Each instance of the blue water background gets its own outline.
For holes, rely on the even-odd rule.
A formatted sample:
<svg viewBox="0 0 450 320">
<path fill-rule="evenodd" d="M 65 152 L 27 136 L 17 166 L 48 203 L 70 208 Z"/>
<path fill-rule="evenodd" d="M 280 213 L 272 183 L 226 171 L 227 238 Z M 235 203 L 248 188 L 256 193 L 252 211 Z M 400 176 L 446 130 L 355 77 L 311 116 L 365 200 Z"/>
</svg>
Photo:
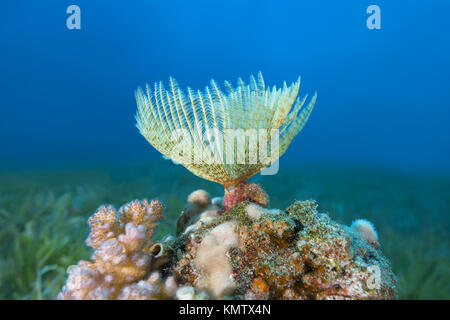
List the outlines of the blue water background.
<svg viewBox="0 0 450 320">
<path fill-rule="evenodd" d="M 90 0 L 56 1 L 10 1 L 2 2 L 0 13 L 0 142 L 0 162 L 3 169 L 14 168 L 76 166 L 84 164 L 108 165 L 112 163 L 152 162 L 161 157 L 139 134 L 135 126 L 135 108 L 134 91 L 137 87 L 174 76 L 182 87 L 203 88 L 212 77 L 220 83 L 262 71 L 267 84 L 281 85 L 284 80 L 290 82 L 302 75 L 301 94 L 318 92 L 318 101 L 309 122 L 282 159 L 282 163 L 298 164 L 317 163 L 378 166 L 400 169 L 450 172 L 450 81 L 449 1 L 283 1 L 210 0 L 182 1 L 94 1 Z M 81 30 L 67 30 L 66 25 L 66 7 L 75 3 L 81 7 Z M 375 3 L 381 7 L 381 30 L 369 30 L 366 26 L 366 7 Z"/>
</svg>

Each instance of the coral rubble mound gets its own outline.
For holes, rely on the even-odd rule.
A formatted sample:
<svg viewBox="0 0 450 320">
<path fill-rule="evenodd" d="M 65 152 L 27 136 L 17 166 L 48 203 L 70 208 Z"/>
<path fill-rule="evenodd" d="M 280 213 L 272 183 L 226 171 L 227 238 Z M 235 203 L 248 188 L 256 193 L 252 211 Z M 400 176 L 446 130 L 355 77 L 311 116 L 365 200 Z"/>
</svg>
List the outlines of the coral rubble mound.
<svg viewBox="0 0 450 320">
<path fill-rule="evenodd" d="M 86 243 L 96 249 L 91 259 L 95 262 L 82 261 L 70 270 L 67 282 L 57 297 L 61 299 L 302 299 L 396 299 L 396 282 L 387 259 L 382 255 L 374 227 L 367 220 L 356 222 L 350 228 L 332 221 L 327 215 L 317 211 L 317 204 L 313 201 L 297 201 L 284 211 L 265 208 L 253 202 L 243 201 L 225 212 L 220 198 L 210 198 L 206 191 L 198 190 L 191 194 L 177 225 L 177 237 L 168 236 L 160 243 L 154 244 L 151 239 L 157 219 L 161 218 L 163 207 L 159 201 L 134 201 L 121 208 L 118 215 L 112 207 L 100 207 L 89 220 L 91 232 Z"/>
</svg>

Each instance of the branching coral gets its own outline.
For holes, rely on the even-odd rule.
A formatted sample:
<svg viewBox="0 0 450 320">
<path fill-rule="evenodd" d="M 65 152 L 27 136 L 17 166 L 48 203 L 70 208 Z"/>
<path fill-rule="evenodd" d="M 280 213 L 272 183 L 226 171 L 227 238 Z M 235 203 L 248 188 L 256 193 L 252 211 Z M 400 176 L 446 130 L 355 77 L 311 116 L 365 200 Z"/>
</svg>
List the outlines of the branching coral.
<svg viewBox="0 0 450 320">
<path fill-rule="evenodd" d="M 135 200 L 121 207 L 118 212 L 111 206 L 101 206 L 88 220 L 91 230 L 86 243 L 95 250 L 92 256 L 92 261 L 80 261 L 77 265 L 70 268 L 67 282 L 59 294 L 57 299 L 122 299 L 161 298 L 173 293 L 174 289 L 170 279 L 162 282 L 161 275 L 157 272 L 151 273 L 158 258 L 153 255 L 150 249 L 153 244 L 151 238 L 158 221 L 162 216 L 163 206 L 159 201 Z"/>
</svg>

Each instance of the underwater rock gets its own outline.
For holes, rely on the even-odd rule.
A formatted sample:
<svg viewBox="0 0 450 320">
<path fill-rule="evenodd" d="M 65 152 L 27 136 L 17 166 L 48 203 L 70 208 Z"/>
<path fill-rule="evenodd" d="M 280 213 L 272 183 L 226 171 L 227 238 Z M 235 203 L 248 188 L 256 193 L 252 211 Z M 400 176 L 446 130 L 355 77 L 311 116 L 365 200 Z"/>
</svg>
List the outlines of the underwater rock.
<svg viewBox="0 0 450 320">
<path fill-rule="evenodd" d="M 250 202 L 240 203 L 214 220 L 191 232 L 179 250 L 183 252 L 173 268 L 177 282 L 207 292 L 212 298 L 258 299 L 396 299 L 396 279 L 390 268 L 388 260 L 370 243 L 347 227 L 334 222 L 326 215 L 317 211 L 317 204 L 313 201 L 297 201 L 284 212 L 277 209 L 267 209 Z"/>
<path fill-rule="evenodd" d="M 209 195 L 203 191 L 196 191 L 188 197 L 188 203 L 178 224 L 179 232 L 177 237 L 167 235 L 157 244 L 151 240 L 157 220 L 162 217 L 163 206 L 159 201 L 135 200 L 124 206 L 118 212 L 111 206 L 101 206 L 89 220 L 91 231 L 86 243 L 95 249 L 92 261 L 81 261 L 69 270 L 67 282 L 58 295 L 58 299 L 276 299 L 396 299 L 396 280 L 387 260 L 380 252 L 378 238 L 376 247 L 368 234 L 375 230 L 372 224 L 358 222 L 349 227 L 334 222 L 325 214 L 317 212 L 317 204 L 313 201 L 297 201 L 284 211 L 277 209 L 268 209 L 250 201 L 241 202 L 223 213 L 218 206 L 212 204 Z"/>
</svg>

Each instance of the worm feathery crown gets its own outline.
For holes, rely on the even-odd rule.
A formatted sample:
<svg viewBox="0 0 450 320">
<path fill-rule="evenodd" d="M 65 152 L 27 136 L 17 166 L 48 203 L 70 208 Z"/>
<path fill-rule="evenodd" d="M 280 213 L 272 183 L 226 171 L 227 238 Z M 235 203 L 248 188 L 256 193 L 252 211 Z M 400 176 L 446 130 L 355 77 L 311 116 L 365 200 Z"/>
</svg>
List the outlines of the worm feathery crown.
<svg viewBox="0 0 450 320">
<path fill-rule="evenodd" d="M 203 92 L 189 88 L 184 93 L 173 78 L 169 78 L 169 89 L 165 89 L 161 81 L 152 87 L 147 85 L 145 90 L 139 87 L 135 93 L 138 109 L 136 117 L 138 130 L 155 148 L 165 156 L 181 164 L 198 176 L 221 184 L 228 188 L 246 180 L 274 162 L 284 153 L 293 139 L 302 129 L 307 121 L 316 101 L 316 93 L 304 108 L 307 96 L 301 99 L 297 97 L 300 86 L 300 78 L 289 86 L 284 83 L 282 88 L 266 88 L 262 75 L 258 73 L 257 79 L 251 75 L 249 84 L 245 84 L 242 79 L 238 79 L 237 87 L 233 87 L 229 82 L 225 81 L 226 93 L 222 92 L 213 79 Z"/>
</svg>

